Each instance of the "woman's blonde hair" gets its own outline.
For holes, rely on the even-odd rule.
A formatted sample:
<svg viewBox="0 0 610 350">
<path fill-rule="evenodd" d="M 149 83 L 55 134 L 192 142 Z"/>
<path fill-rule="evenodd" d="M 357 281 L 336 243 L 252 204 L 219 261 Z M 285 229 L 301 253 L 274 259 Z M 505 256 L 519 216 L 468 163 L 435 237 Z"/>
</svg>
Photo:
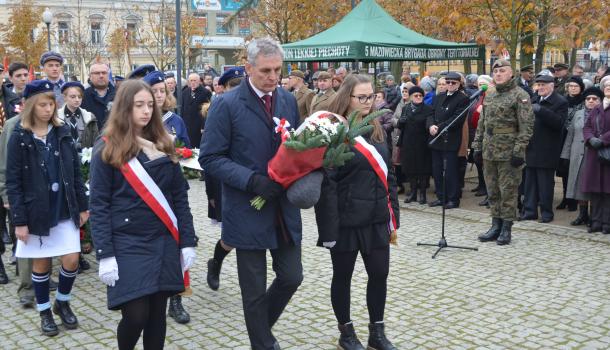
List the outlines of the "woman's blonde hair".
<svg viewBox="0 0 610 350">
<path fill-rule="evenodd" d="M 20 115 L 21 115 L 21 125 L 23 129 L 31 131 L 35 123 L 35 106 L 40 100 L 45 99 L 51 100 L 55 106 L 52 117 L 49 122 L 54 126 L 59 126 L 64 123 L 59 119 L 57 111 L 57 105 L 54 92 L 49 92 L 39 93 L 30 97 L 26 99 L 24 105 L 23 110 Z"/>
<path fill-rule="evenodd" d="M 102 160 L 107 163 L 117 168 L 119 168 L 139 153 L 141 148 L 137 140 L 137 135 L 133 120 L 134 97 L 138 93 L 144 90 L 151 94 L 154 102 L 154 96 L 150 86 L 141 80 L 127 80 L 122 83 L 119 88 L 116 95 L 109 118 L 103 131 L 105 146 L 102 152 Z M 153 112 L 150 121 L 142 130 L 141 137 L 154 143 L 157 149 L 166 154 L 175 162 L 177 162 L 173 140 L 164 127 L 162 122 L 160 108 L 153 102 Z"/>
<path fill-rule="evenodd" d="M 354 88 L 358 85 L 363 84 L 370 84 L 373 88 L 372 80 L 368 75 L 358 74 L 348 74 L 346 77 L 341 86 L 330 102 L 329 110 L 327 111 L 338 114 L 347 118 L 349 111 L 350 104 Z M 380 123 L 376 117 L 371 123 L 374 128 L 370 139 L 376 143 L 381 143 L 385 141 L 385 133 Z M 369 112 L 370 113 L 375 110 L 373 103 Z M 362 120 L 363 116 L 359 114 L 358 119 Z"/>
<path fill-rule="evenodd" d="M 173 95 L 169 90 L 166 83 L 164 81 L 164 84 L 166 92 L 166 98 L 164 103 L 162 107 L 162 112 L 164 112 L 171 111 L 175 109 L 177 105 L 177 101 Z"/>
<path fill-rule="evenodd" d="M 66 88 L 62 93 L 63 96 L 67 97 L 68 95 L 69 90 L 74 89 L 78 91 L 80 95 L 81 98 L 85 97 L 84 96 L 84 91 L 80 88 L 76 86 L 73 86 Z"/>
</svg>

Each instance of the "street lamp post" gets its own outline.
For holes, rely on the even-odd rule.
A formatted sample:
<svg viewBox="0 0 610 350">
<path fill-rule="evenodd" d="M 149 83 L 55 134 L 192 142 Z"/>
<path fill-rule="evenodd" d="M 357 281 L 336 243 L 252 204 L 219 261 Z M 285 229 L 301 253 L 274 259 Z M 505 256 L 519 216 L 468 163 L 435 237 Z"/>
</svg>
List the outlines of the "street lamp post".
<svg viewBox="0 0 610 350">
<path fill-rule="evenodd" d="M 49 8 L 46 8 L 42 15 L 43 17 L 43 22 L 46 24 L 47 28 L 47 41 L 48 51 L 51 51 L 50 30 L 50 26 L 52 22 L 53 17 L 53 13 L 51 12 Z"/>
</svg>

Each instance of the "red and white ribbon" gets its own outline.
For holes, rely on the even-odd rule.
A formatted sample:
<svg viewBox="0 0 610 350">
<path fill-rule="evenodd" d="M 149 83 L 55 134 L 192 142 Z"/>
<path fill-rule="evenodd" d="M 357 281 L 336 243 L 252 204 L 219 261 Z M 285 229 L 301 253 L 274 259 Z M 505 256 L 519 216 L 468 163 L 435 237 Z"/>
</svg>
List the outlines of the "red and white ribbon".
<svg viewBox="0 0 610 350">
<path fill-rule="evenodd" d="M 275 132 L 281 134 L 282 143 L 283 142 L 287 140 L 290 134 L 288 130 L 289 127 L 291 126 L 289 122 L 284 118 L 278 119 L 280 118 L 274 117 L 273 118 L 273 119 L 276 125 L 275 130 Z"/>
<path fill-rule="evenodd" d="M 390 215 L 388 226 L 390 233 L 397 229 L 396 217 L 391 204 L 388 182 L 387 183 L 388 173 L 388 168 L 386 163 L 375 147 L 367 142 L 362 136 L 359 136 L 354 139 L 355 143 L 354 147 L 365 157 L 386 189 L 387 195 L 388 208 Z"/>
</svg>

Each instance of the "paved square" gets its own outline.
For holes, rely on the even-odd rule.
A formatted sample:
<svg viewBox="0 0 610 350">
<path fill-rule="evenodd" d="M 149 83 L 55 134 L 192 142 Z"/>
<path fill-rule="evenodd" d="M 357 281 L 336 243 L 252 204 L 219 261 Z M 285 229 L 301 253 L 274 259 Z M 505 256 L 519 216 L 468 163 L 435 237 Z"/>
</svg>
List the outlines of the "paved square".
<svg viewBox="0 0 610 350">
<path fill-rule="evenodd" d="M 446 249 L 434 260 L 430 259 L 435 247 L 416 247 L 416 242 L 438 242 L 441 219 L 439 210 L 415 204 L 402 208 L 398 247 L 392 247 L 388 297 L 385 319 L 388 336 L 399 349 L 610 349 L 610 237 L 557 226 L 529 222 L 514 224 L 512 245 L 504 247 L 476 241 L 476 236 L 488 228 L 489 218 L 484 214 L 458 209 L 448 211 L 446 236 L 450 244 L 480 247 L 478 252 Z M 208 289 L 205 281 L 206 265 L 219 234 L 219 227 L 210 226 L 203 182 L 191 181 L 190 198 L 200 243 L 197 262 L 192 272 L 194 295 L 183 302 L 191 315 L 191 323 L 180 326 L 169 318 L 166 349 L 249 349 L 243 317 L 234 254 L 228 256 L 223 266 L 220 289 L 216 293 Z M 25 310 L 17 305 L 15 267 L 5 263 L 11 280 L 8 285 L 0 286 L 0 349 L 116 349 L 115 330 L 121 313 L 107 310 L 104 285 L 97 279 L 97 263 L 92 263 L 92 269 L 77 277 L 72 305 L 80 321 L 79 330 L 67 331 L 60 325 L 60 334 L 52 339 L 40 335 L 38 313 L 31 309 Z M 317 232 L 313 210 L 303 211 L 304 240 L 303 259 L 305 280 L 273 331 L 284 349 L 334 349 L 338 335 L 329 295 L 332 272 L 329 252 L 315 246 Z M 356 268 L 352 285 L 352 316 L 361 341 L 366 343 L 368 318 L 365 299 L 366 274 L 360 260 Z M 89 261 L 94 262 L 94 255 L 88 255 Z"/>
</svg>

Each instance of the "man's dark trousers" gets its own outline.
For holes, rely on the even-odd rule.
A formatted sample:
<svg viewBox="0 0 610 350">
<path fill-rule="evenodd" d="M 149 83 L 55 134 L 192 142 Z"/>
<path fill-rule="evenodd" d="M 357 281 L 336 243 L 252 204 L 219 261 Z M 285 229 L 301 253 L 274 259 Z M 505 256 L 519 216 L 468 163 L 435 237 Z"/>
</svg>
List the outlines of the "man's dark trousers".
<svg viewBox="0 0 610 350">
<path fill-rule="evenodd" d="M 446 175 L 445 179 L 446 183 L 446 202 L 453 202 L 459 205 L 459 193 L 458 188 L 459 184 L 458 171 L 458 160 L 457 151 L 441 151 L 433 149 L 431 152 L 432 156 L 432 168 L 436 194 L 438 199 L 442 201 L 445 197 L 445 193 L 443 193 L 443 159 L 446 158 L 447 162 Z"/>
<path fill-rule="evenodd" d="M 301 247 L 286 243 L 280 238 L 279 248 L 270 250 L 273 261 L 272 266 L 276 276 L 269 288 L 267 288 L 267 273 L 266 250 L 254 250 L 236 249 L 239 282 L 241 290 L 245 320 L 252 348 L 256 350 L 267 350 L 272 349 L 276 340 L 271 333 L 271 329 L 298 288 L 303 279 L 301 257 Z"/>
<path fill-rule="evenodd" d="M 525 169 L 523 216 L 527 218 L 538 218 L 538 207 L 540 207 L 541 219 L 551 220 L 554 218 L 553 209 L 553 201 L 555 182 L 554 183 L 555 169 L 527 167 Z"/>
</svg>

